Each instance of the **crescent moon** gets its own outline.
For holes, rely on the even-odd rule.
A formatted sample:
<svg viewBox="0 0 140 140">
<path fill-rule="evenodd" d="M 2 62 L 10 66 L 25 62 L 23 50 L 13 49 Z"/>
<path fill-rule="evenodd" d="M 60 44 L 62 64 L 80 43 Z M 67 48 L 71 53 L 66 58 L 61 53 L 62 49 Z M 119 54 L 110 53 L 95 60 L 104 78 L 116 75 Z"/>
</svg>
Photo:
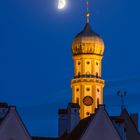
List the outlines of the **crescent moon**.
<svg viewBox="0 0 140 140">
<path fill-rule="evenodd" d="M 59 0 L 58 3 L 58 9 L 63 9 L 65 7 L 66 3 L 66 1 L 64 0 Z"/>
</svg>

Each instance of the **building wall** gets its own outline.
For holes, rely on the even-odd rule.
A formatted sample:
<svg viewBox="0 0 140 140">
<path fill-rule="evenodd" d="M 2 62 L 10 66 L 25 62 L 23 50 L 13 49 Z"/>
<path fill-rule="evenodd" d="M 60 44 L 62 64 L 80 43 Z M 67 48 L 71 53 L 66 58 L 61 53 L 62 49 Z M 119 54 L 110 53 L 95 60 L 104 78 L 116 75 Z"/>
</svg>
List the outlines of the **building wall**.
<svg viewBox="0 0 140 140">
<path fill-rule="evenodd" d="M 10 109 L 7 115 L 2 122 L 0 128 L 0 139 L 3 140 L 31 140 L 31 138 L 28 133 L 20 118 L 17 113 L 14 107 L 10 107 Z"/>
</svg>

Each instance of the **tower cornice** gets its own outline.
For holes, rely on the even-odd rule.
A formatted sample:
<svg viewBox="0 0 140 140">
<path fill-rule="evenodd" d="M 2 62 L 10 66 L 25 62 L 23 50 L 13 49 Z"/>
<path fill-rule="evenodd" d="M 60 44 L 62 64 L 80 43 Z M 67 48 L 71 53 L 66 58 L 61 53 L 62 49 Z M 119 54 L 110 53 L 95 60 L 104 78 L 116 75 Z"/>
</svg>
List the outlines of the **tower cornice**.
<svg viewBox="0 0 140 140">
<path fill-rule="evenodd" d="M 71 80 L 71 84 L 76 84 L 82 82 L 84 85 L 84 81 L 87 85 L 87 81 L 89 83 L 98 84 L 96 83 L 104 85 L 105 83 L 106 82 L 102 79 L 98 78 L 79 78 L 77 79 L 73 79 Z"/>
</svg>

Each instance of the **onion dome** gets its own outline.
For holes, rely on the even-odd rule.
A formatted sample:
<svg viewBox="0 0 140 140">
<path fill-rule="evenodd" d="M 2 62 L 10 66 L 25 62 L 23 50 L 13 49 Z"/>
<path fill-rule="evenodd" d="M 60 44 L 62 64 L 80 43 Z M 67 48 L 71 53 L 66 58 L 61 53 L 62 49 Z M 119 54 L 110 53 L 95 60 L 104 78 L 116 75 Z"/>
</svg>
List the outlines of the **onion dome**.
<svg viewBox="0 0 140 140">
<path fill-rule="evenodd" d="M 90 22 L 87 22 L 82 32 L 78 33 L 74 39 L 72 46 L 72 51 L 73 55 L 88 54 L 92 54 L 103 55 L 104 51 L 104 44 L 103 40 L 98 34 L 93 31 L 89 23 Z"/>
<path fill-rule="evenodd" d="M 88 2 L 87 0 L 87 5 L 86 20 L 86 24 L 83 30 L 79 33 L 78 33 L 74 39 L 72 46 L 72 50 L 73 56 L 75 55 L 86 54 L 90 54 L 103 55 L 104 51 L 104 43 L 102 38 L 96 33 L 94 31 L 91 27 L 89 21 L 90 13 L 88 11 Z"/>
</svg>

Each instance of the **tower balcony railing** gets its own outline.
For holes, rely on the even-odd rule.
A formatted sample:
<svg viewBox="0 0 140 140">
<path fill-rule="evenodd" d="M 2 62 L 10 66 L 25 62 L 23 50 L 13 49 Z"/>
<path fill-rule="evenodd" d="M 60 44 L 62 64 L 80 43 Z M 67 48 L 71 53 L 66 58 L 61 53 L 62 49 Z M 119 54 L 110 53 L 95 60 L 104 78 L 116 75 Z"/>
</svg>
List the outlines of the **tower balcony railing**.
<svg viewBox="0 0 140 140">
<path fill-rule="evenodd" d="M 88 74 L 89 75 L 85 74 L 83 75 L 78 75 L 74 76 L 74 79 L 79 78 L 97 78 L 101 79 L 102 77 L 101 76 Z"/>
<path fill-rule="evenodd" d="M 72 79 L 71 84 L 73 84 L 81 82 L 88 82 L 91 83 L 89 82 L 96 83 L 104 84 L 104 80 L 100 78 L 74 78 L 76 79 Z"/>
</svg>

